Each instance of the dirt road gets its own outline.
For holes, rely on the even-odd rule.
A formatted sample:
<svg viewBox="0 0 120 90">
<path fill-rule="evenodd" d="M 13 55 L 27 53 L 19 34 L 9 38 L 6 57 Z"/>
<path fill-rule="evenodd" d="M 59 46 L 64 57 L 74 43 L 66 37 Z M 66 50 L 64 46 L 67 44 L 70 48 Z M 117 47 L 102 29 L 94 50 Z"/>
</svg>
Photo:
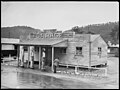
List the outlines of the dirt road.
<svg viewBox="0 0 120 90">
<path fill-rule="evenodd" d="M 1 70 L 2 74 L 1 73 L 2 77 L 2 79 L 1 77 L 2 81 L 1 84 L 3 88 L 7 87 L 8 88 L 12 86 L 12 84 L 14 88 L 19 88 L 23 87 L 23 88 L 27 87 L 26 88 L 32 87 L 27 84 L 29 84 L 34 86 L 34 87 L 31 88 L 62 88 L 66 89 L 67 87 L 67 89 L 71 88 L 82 89 L 118 89 L 119 85 L 118 81 L 119 79 L 119 58 L 111 57 L 109 58 L 108 59 L 108 78 L 106 79 L 97 79 L 97 80 L 83 78 L 75 76 L 63 75 L 56 73 L 57 74 L 52 73 L 48 73 L 39 71 L 40 70 L 24 69 L 20 68 L 11 66 L 6 66 L 2 65 L 2 72 Z M 42 80 L 41 85 L 37 85 L 36 87 L 34 84 L 35 83 L 40 83 L 39 80 L 43 79 Z M 13 79 L 15 83 L 11 83 L 13 84 L 7 82 L 7 84 L 5 80 L 13 81 Z M 51 79 L 48 81 L 47 79 L 49 79 L 49 78 L 54 78 L 54 80 L 52 79 L 55 82 L 53 83 L 51 80 Z M 46 83 L 47 83 L 47 85 L 49 86 L 44 85 L 45 82 Z M 26 82 L 28 83 L 25 83 L 25 86 L 24 86 L 24 82 Z M 55 84 L 54 83 L 59 83 L 57 85 Z M 35 78 L 37 77 L 42 77 L 40 78 Z M 5 76 L 5 74 L 7 75 L 9 76 Z M 17 81 L 18 79 L 19 77 L 19 81 Z M 35 81 L 36 80 L 38 79 L 38 81 Z M 46 82 L 50 82 L 51 83 L 48 83 Z M 2 73 L 5 72 L 7 73 Z M 20 84 L 17 83 L 19 82 Z M 42 83 L 43 81 L 44 83 Z M 9 86 L 6 86 L 7 85 Z"/>
</svg>

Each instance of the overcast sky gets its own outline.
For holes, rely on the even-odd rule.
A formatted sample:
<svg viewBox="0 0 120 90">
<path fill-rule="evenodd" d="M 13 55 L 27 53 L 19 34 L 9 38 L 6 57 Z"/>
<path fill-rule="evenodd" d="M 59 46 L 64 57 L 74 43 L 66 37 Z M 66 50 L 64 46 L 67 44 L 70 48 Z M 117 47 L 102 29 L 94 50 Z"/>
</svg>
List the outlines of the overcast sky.
<svg viewBox="0 0 120 90">
<path fill-rule="evenodd" d="M 2 2 L 1 5 L 1 26 L 4 27 L 10 26 L 15 26 L 20 25 L 20 26 L 24 25 L 25 26 L 29 26 L 34 28 L 43 30 L 44 29 L 49 29 L 66 30 L 70 29 L 75 26 L 84 26 L 90 24 L 97 24 L 102 23 L 119 21 L 119 2 L 98 2 L 82 2 L 78 1 L 74 2 L 42 2 L 24 2 L 20 1 L 22 2 L 15 1 L 17 2 L 12 2 L 8 1 L 10 2 Z"/>
</svg>

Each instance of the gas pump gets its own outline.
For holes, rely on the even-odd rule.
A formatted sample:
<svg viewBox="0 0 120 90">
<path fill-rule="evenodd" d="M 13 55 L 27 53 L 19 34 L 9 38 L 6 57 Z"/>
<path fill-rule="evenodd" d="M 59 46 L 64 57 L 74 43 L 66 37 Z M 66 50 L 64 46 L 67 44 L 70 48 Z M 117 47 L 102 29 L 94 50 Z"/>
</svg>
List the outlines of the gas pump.
<svg viewBox="0 0 120 90">
<path fill-rule="evenodd" d="M 19 59 L 20 59 L 19 65 L 23 67 L 24 65 L 24 51 L 23 46 L 20 46 L 20 55 Z"/>
</svg>

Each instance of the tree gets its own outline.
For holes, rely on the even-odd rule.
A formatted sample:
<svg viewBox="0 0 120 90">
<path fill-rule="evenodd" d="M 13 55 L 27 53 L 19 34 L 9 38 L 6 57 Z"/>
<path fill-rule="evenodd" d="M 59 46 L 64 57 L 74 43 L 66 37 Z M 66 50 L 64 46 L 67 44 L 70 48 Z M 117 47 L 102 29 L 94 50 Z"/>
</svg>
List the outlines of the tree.
<svg viewBox="0 0 120 90">
<path fill-rule="evenodd" d="M 76 26 L 71 29 L 76 33 L 80 33 L 79 34 L 83 33 L 82 27 L 81 29 L 79 26 Z"/>
<path fill-rule="evenodd" d="M 113 40 L 113 43 L 118 44 L 119 42 L 119 25 L 115 25 L 110 34 Z"/>
<path fill-rule="evenodd" d="M 88 31 L 87 34 L 96 34 L 91 31 Z"/>
</svg>

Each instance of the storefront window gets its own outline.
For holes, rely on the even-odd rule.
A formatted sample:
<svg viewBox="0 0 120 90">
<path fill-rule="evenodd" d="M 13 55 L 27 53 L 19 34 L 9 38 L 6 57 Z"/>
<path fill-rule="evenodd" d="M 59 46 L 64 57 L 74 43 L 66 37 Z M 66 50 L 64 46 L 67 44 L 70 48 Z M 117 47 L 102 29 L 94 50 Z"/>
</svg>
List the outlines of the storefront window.
<svg viewBox="0 0 120 90">
<path fill-rule="evenodd" d="M 65 54 L 66 52 L 66 48 L 60 48 L 60 53 Z"/>
</svg>

